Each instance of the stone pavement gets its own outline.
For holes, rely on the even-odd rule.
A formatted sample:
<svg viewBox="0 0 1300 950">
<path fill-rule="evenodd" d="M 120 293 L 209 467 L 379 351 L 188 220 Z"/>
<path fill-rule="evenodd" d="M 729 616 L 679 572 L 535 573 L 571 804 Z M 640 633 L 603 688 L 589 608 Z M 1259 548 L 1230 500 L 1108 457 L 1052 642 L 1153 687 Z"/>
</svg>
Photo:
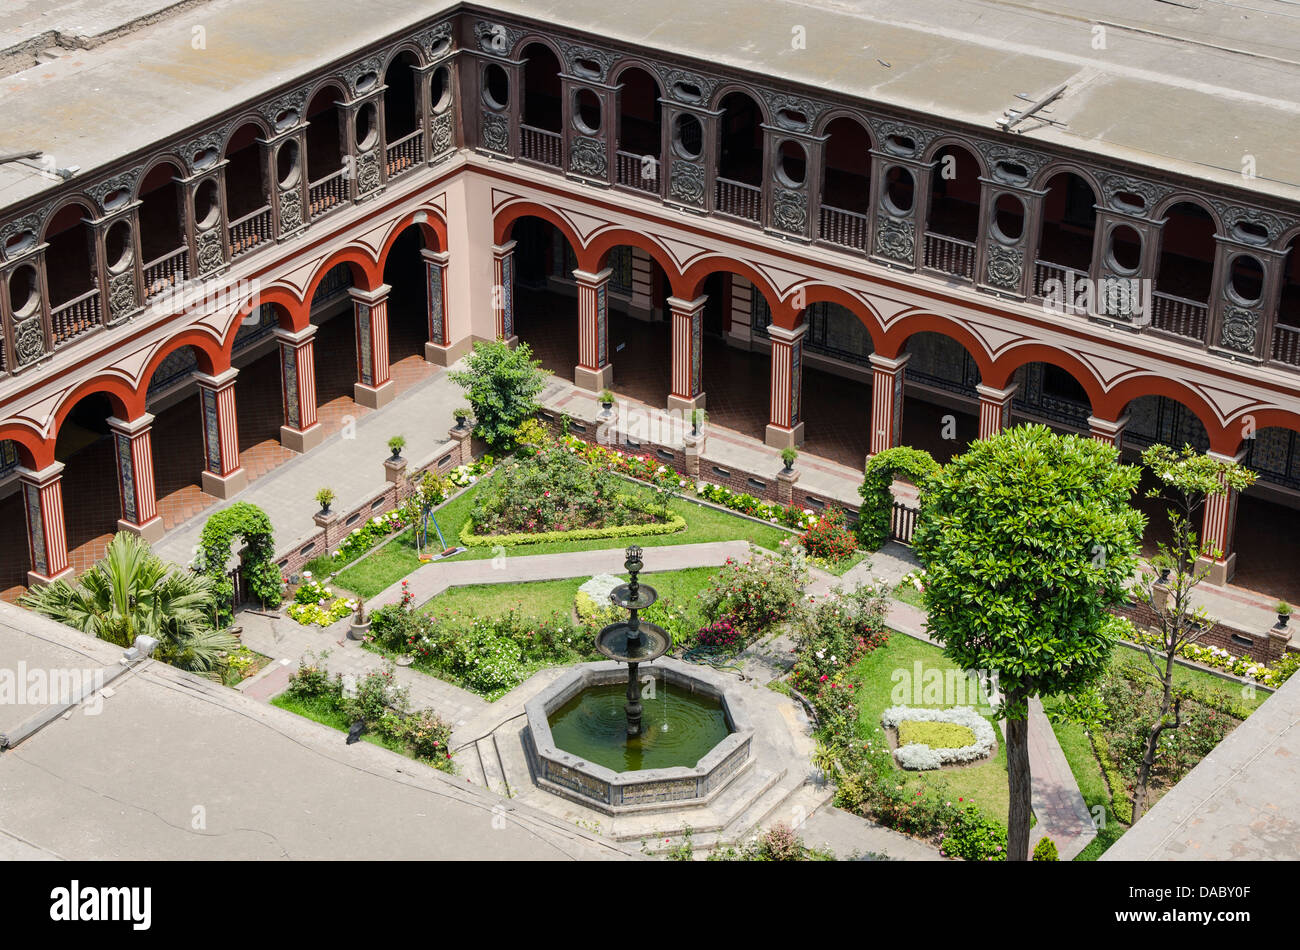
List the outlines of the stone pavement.
<svg viewBox="0 0 1300 950">
<path fill-rule="evenodd" d="M 273 525 L 277 553 L 292 548 L 295 542 L 317 530 L 312 517 L 318 509 L 313 496 L 320 487 L 331 487 L 336 493 L 336 508 L 345 512 L 385 488 L 383 461 L 389 456 L 386 441 L 394 435 L 404 435 L 408 441 L 403 453 L 413 466 L 426 462 L 445 441 L 453 422 L 452 411 L 464 403 L 461 389 L 449 380 L 446 369 L 439 369 L 383 408 L 357 417 L 354 434 L 346 427 L 311 451 L 295 458 L 254 482 L 231 501 L 251 502 L 266 511 Z M 189 564 L 206 518 L 221 506 L 214 506 L 169 532 L 153 549 L 162 557 L 180 564 Z"/>
</svg>

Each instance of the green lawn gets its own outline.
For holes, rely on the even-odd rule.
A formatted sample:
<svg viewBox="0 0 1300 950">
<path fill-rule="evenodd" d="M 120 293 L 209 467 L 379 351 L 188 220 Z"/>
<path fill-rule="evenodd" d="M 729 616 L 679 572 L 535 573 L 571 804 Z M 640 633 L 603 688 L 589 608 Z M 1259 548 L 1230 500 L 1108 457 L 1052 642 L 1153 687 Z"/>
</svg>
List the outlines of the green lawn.
<svg viewBox="0 0 1300 950">
<path fill-rule="evenodd" d="M 1199 690 L 1212 692 L 1217 691 L 1227 693 L 1233 701 L 1252 712 L 1272 694 L 1261 690 L 1249 689 L 1243 684 L 1218 677 L 1206 671 L 1176 664 L 1174 670 L 1175 685 L 1187 685 Z M 1112 667 L 1121 664 L 1139 664 L 1146 670 L 1152 669 L 1141 649 L 1120 643 L 1112 655 Z"/>
<path fill-rule="evenodd" d="M 338 710 L 328 698 L 322 697 L 301 698 L 286 692 L 274 697 L 269 701 L 273 705 L 344 733 L 349 731 L 351 724 L 343 713 Z M 368 729 L 362 736 L 363 740 L 413 758 L 403 744 L 379 735 Z"/>
<path fill-rule="evenodd" d="M 919 667 L 922 677 L 929 670 L 958 671 L 959 667 L 947 659 L 939 648 L 895 631 L 886 645 L 866 655 L 853 669 L 852 678 L 858 683 L 859 731 L 864 739 L 884 738 L 879 723 L 881 713 L 898 699 L 905 705 L 921 705 L 911 693 L 910 685 Z M 942 788 L 946 799 L 955 802 L 959 797 L 976 803 L 990 816 L 1005 824 L 1007 820 L 1008 800 L 1005 742 L 995 720 L 990 717 L 998 736 L 998 750 L 994 757 L 980 764 L 954 769 L 913 772 L 897 769 L 898 782 L 913 790 Z M 896 688 L 906 695 L 892 696 Z M 967 697 L 965 704 L 971 704 L 975 697 Z"/>
<path fill-rule="evenodd" d="M 452 613 L 486 616 L 497 615 L 511 611 L 525 612 L 532 616 L 545 617 L 555 613 L 570 614 L 578 588 L 590 578 L 585 577 L 524 583 L 483 584 L 452 588 L 428 601 L 421 609 L 435 617 L 444 617 Z M 642 573 L 643 582 L 655 587 L 661 603 L 676 604 L 691 602 L 717 568 L 693 568 L 675 571 Z"/>
<path fill-rule="evenodd" d="M 594 550 L 620 550 L 634 542 L 645 548 L 668 545 L 730 540 L 748 540 L 774 551 L 783 539 L 795 537 L 794 533 L 778 526 L 761 524 L 714 508 L 676 498 L 672 503 L 672 509 L 687 520 L 687 529 L 672 534 L 614 539 L 598 539 L 583 541 L 564 541 L 518 546 L 508 549 L 511 555 L 532 555 Z M 336 578 L 336 585 L 363 597 L 373 597 L 420 566 L 412 533 L 409 529 L 367 557 L 342 571 Z M 476 494 L 488 482 L 483 481 L 437 511 L 437 520 L 449 545 L 457 544 L 460 528 L 469 518 Z M 494 550 L 492 546 L 473 547 L 455 557 L 461 560 L 491 558 Z M 653 565 L 653 554 L 647 560 Z"/>
</svg>

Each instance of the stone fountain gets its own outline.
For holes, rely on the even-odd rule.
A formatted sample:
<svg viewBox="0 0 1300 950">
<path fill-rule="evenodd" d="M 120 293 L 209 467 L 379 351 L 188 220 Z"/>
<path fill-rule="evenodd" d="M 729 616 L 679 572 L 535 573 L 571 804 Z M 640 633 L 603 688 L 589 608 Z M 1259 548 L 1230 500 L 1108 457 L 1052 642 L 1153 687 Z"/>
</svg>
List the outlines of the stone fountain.
<svg viewBox="0 0 1300 950">
<path fill-rule="evenodd" d="M 596 636 L 595 649 L 611 660 L 628 664 L 627 703 L 625 707 L 627 737 L 640 736 L 642 729 L 642 710 L 638 680 L 639 665 L 660 658 L 671 646 L 671 636 L 659 626 L 640 620 L 638 613 L 657 602 L 658 596 L 653 587 L 639 583 L 638 576 L 643 567 L 641 547 L 634 545 L 627 547 L 625 566 L 630 578 L 629 583 L 616 587 L 609 596 L 614 605 L 629 611 L 628 619 L 607 625 Z"/>
</svg>

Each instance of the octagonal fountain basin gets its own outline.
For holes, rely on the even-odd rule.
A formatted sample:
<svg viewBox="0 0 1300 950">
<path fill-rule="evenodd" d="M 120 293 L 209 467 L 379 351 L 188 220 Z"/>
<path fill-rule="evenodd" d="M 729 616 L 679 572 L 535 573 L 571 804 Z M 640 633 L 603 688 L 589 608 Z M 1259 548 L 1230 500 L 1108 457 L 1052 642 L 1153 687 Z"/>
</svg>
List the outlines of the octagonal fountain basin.
<svg viewBox="0 0 1300 950">
<path fill-rule="evenodd" d="M 752 731 L 725 675 L 666 657 L 639 668 L 640 680 L 652 675 L 656 681 L 653 697 L 643 696 L 642 734 L 628 738 L 625 713 L 627 669 L 621 662 L 587 663 L 568 671 L 526 704 L 530 752 L 536 782 L 545 789 L 610 813 L 705 804 L 751 764 Z"/>
</svg>

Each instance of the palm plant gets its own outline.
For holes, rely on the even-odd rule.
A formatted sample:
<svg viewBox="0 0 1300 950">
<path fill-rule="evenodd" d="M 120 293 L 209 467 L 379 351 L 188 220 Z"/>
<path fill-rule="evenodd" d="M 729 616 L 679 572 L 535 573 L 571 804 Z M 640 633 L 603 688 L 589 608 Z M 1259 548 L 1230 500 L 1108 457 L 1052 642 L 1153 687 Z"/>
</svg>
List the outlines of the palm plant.
<svg viewBox="0 0 1300 950">
<path fill-rule="evenodd" d="M 117 645 L 129 648 L 140 634 L 152 637 L 160 642 L 154 656 L 181 668 L 196 671 L 208 671 L 216 667 L 223 652 L 238 648 L 237 638 L 213 626 L 217 592 L 213 578 L 171 567 L 152 552 L 148 544 L 133 534 L 118 533 L 109 544 L 104 557 L 74 583 L 58 580 L 25 593 L 19 603 L 30 610 Z"/>
</svg>

